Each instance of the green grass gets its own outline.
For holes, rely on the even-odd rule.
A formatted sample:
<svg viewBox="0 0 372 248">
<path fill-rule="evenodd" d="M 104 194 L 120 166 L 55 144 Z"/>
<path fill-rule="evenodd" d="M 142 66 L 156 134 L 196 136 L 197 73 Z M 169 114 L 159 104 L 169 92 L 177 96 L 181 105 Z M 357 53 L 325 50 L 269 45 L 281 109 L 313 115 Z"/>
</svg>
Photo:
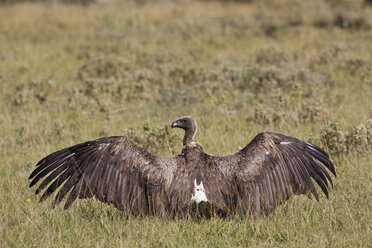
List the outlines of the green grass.
<svg viewBox="0 0 372 248">
<path fill-rule="evenodd" d="M 255 1 L 251 3 L 202 1 L 150 3 L 141 5 L 125 1 L 108 1 L 87 6 L 27 4 L 4 5 L 0 7 L 0 224 L 0 247 L 230 247 L 369 247 L 372 242 L 372 154 L 372 129 L 365 120 L 372 118 L 372 7 L 361 1 L 287 1 Z M 205 220 L 165 219 L 154 217 L 134 218 L 95 200 L 79 200 L 66 212 L 60 206 L 51 210 L 51 200 L 41 203 L 28 186 L 28 177 L 37 162 L 51 152 L 80 142 L 110 135 L 129 135 L 152 152 L 160 156 L 172 156 L 182 150 L 182 130 L 168 130 L 164 127 L 183 115 L 194 115 L 199 125 L 197 139 L 208 153 L 221 155 L 234 152 L 243 147 L 260 131 L 274 131 L 314 142 L 332 152 L 333 145 L 343 134 L 345 150 L 332 153 L 338 176 L 327 200 L 323 195 L 318 203 L 303 197 L 293 197 L 269 216 Z M 340 124 L 338 132 L 325 124 L 329 121 Z"/>
</svg>

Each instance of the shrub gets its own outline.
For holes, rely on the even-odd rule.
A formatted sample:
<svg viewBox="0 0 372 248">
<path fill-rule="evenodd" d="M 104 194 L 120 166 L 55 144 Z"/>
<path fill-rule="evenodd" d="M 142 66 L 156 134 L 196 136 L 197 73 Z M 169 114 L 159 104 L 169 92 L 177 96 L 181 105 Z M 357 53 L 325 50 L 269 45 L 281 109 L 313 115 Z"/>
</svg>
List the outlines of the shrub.
<svg viewBox="0 0 372 248">
<path fill-rule="evenodd" d="M 372 119 L 368 119 L 363 123 L 352 127 L 346 132 L 342 131 L 337 122 L 330 121 L 326 123 L 324 127 L 321 129 L 320 138 L 316 138 L 312 137 L 310 141 L 314 143 L 319 143 L 328 150 L 330 154 L 335 155 L 339 155 L 343 154 L 347 152 L 356 152 L 360 153 L 372 148 Z"/>
<path fill-rule="evenodd" d="M 328 121 L 324 127 L 322 128 L 320 136 L 320 141 L 323 146 L 328 150 L 330 154 L 335 155 L 341 155 L 348 151 L 345 143 L 346 141 L 344 132 L 342 131 L 337 122 Z"/>
<path fill-rule="evenodd" d="M 132 128 L 124 129 L 124 135 L 127 136 L 146 149 L 161 154 L 167 153 L 174 154 L 179 151 L 175 151 L 174 148 L 177 147 L 182 139 L 176 134 L 174 132 L 170 132 L 170 126 L 158 127 L 152 127 L 149 123 L 145 123 L 142 128 Z"/>
<path fill-rule="evenodd" d="M 351 151 L 362 152 L 372 145 L 372 119 L 370 119 L 357 126 L 351 128 L 346 137 L 346 144 L 348 151 Z"/>
</svg>

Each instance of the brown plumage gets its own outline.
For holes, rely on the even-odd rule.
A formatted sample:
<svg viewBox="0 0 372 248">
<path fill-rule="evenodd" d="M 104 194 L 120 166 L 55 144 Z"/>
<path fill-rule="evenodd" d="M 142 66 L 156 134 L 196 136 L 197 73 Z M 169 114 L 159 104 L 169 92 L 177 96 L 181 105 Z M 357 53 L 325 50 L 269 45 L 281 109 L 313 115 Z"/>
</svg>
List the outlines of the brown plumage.
<svg viewBox="0 0 372 248">
<path fill-rule="evenodd" d="M 182 154 L 169 158 L 158 157 L 147 151 L 127 137 L 121 136 L 106 137 L 83 143 L 57 151 L 42 159 L 29 177 L 32 181 L 30 187 L 45 178 L 37 188 L 36 195 L 49 185 L 39 201 L 44 200 L 62 186 L 55 198 L 53 206 L 61 202 L 68 193 L 64 206 L 65 210 L 78 198 L 90 198 L 94 196 L 101 201 L 110 204 L 133 215 L 154 214 L 165 214 L 176 216 L 198 212 L 208 216 L 213 213 L 223 216 L 234 214 L 242 215 L 249 214 L 257 215 L 271 212 L 279 205 L 290 198 L 294 194 L 305 194 L 309 197 L 314 196 L 318 201 L 318 195 L 311 178 L 315 180 L 327 197 L 328 180 L 332 185 L 331 177 L 323 165 L 336 176 L 335 169 L 326 152 L 314 145 L 294 138 L 274 133 L 260 133 L 243 149 L 235 154 L 222 157 L 212 156 L 205 153 L 200 145 L 192 140 L 198 128 L 195 120 L 190 117 L 184 117 L 172 123 L 172 127 L 185 129 Z"/>
</svg>

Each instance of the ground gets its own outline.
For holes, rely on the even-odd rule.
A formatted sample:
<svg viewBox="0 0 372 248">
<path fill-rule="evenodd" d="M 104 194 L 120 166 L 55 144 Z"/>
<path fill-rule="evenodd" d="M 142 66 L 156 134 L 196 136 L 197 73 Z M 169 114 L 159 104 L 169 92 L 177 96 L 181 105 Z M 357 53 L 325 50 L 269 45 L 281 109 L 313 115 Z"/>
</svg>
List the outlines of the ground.
<svg viewBox="0 0 372 248">
<path fill-rule="evenodd" d="M 132 246 L 165 247 L 368 247 L 372 242 L 372 152 L 372 7 L 369 1 L 334 1 L 330 0 L 300 1 L 180 1 L 137 2 L 125 1 L 99 1 L 89 6 L 30 3 L 0 5 L 0 217 L 0 238 L 4 247 L 125 247 Z M 235 152 L 246 145 L 260 131 L 274 131 L 315 143 L 329 152 L 338 174 L 328 198 L 321 196 L 319 202 L 300 196 L 293 197 L 268 216 L 208 220 L 166 219 L 155 217 L 135 218 L 95 200 L 79 200 L 64 212 L 61 205 L 51 209 L 51 200 L 40 203 L 28 185 L 28 177 L 38 160 L 54 151 L 77 143 L 109 135 L 127 135 L 158 156 L 173 156 L 182 150 L 182 130 L 170 130 L 169 124 L 184 115 L 192 115 L 198 122 L 198 133 L 195 138 L 208 154 L 221 155 Z"/>
</svg>

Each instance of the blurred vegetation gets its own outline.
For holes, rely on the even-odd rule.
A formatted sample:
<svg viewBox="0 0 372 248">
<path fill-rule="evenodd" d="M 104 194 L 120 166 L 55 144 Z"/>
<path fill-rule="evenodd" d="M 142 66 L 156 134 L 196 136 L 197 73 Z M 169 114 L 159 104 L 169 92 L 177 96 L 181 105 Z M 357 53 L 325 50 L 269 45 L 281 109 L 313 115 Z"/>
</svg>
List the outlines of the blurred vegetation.
<svg viewBox="0 0 372 248">
<path fill-rule="evenodd" d="M 96 2 L 96 0 L 0 0 L 0 3 L 10 4 L 26 2 L 36 3 L 55 4 L 55 3 L 74 4 L 87 5 Z"/>
<path fill-rule="evenodd" d="M 372 132 L 372 12 L 371 1 L 357 0 L 273 1 L 152 1 L 100 0 L 96 1 L 74 1 L 88 5 L 65 4 L 60 1 L 26 1 L 0 5 L 0 173 L 2 184 L 0 188 L 0 237 L 5 247 L 34 247 L 107 246 L 111 247 L 134 246 L 263 247 L 368 247 L 372 242 L 371 228 Z M 134 218 L 96 201 L 79 201 L 67 211 L 52 210 L 48 201 L 39 205 L 26 179 L 37 161 L 53 151 L 84 141 L 112 135 L 126 135 L 159 156 L 171 156 L 181 152 L 183 131 L 169 129 L 169 123 L 184 115 L 193 115 L 199 123 L 197 138 L 206 152 L 221 155 L 235 152 L 246 145 L 260 131 L 274 131 L 309 141 L 324 148 L 330 153 L 338 174 L 328 201 L 323 196 L 318 203 L 302 197 L 294 197 L 271 215 L 256 219 L 203 220 L 199 222 L 188 220 L 165 220 L 153 217 Z"/>
</svg>

